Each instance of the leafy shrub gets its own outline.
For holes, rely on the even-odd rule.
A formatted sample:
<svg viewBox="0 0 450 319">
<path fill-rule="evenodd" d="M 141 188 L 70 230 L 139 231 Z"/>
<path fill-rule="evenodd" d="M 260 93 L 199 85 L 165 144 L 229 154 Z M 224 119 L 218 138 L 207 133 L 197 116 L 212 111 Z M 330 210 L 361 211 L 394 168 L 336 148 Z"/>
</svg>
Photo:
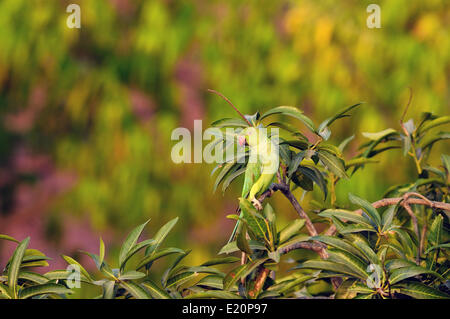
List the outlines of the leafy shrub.
<svg viewBox="0 0 450 319">
<path fill-rule="evenodd" d="M 97 298 L 280 298 L 325 296 L 339 298 L 449 298 L 449 235 L 448 228 L 450 165 L 450 156 L 441 154 L 442 167 L 432 167 L 427 164 L 434 143 L 450 138 L 450 133 L 434 130 L 450 122 L 450 116 L 439 117 L 426 112 L 416 125 L 412 120 L 404 122 L 402 118 L 400 131 L 391 128 L 375 133 L 362 133 L 369 139 L 352 158 L 344 159 L 343 152 L 353 137 L 349 137 L 336 146 L 328 142 L 332 124 L 361 105 L 357 104 L 344 109 L 317 126 L 297 108 L 283 106 L 274 108 L 262 114 L 247 115 L 240 119 L 224 119 L 214 122 L 214 126 L 224 130 L 228 127 L 238 127 L 241 131 L 250 126 L 280 128 L 280 166 L 274 183 L 258 197 L 264 208 L 259 212 L 247 198 L 240 198 L 239 205 L 242 214 L 228 216 L 242 222 L 235 238 L 221 249 L 217 258 L 197 266 L 182 265 L 183 260 L 190 252 L 174 247 L 162 248 L 162 243 L 179 218 L 171 220 L 158 231 L 153 238 L 137 242 L 147 222 L 135 228 L 124 241 L 117 262 L 112 266 L 105 261 L 105 245 L 100 238 L 99 255 L 83 252 L 92 258 L 102 278 L 97 278 L 71 257 L 63 256 L 66 262 L 79 268 L 81 282 L 99 287 L 101 291 Z M 47 258 L 42 252 L 28 248 L 29 237 L 21 242 L 2 234 L 1 239 L 12 241 L 18 244 L 0 279 L 0 298 L 58 298 L 70 295 L 71 270 L 51 271 L 41 275 L 28 269 L 32 267 L 48 266 Z M 372 203 L 350 193 L 349 200 L 358 210 L 337 206 L 335 188 L 341 180 L 350 178 L 358 170 L 377 162 L 374 158 L 381 153 L 399 148 L 414 161 L 418 176 L 413 183 L 393 186 L 387 190 L 385 198 Z M 298 218 L 279 231 L 274 208 L 265 200 L 279 190 L 298 213 Z M 242 163 L 236 158 L 217 164 L 215 188 L 221 185 L 223 192 L 240 175 L 245 173 L 248 162 Z M 314 200 L 315 209 L 307 213 L 292 192 L 296 187 L 308 192 L 313 191 L 315 185 L 321 190 L 324 200 Z M 153 262 L 171 255 L 177 256 L 160 277 L 160 282 L 153 282 L 150 278 Z M 296 262 L 287 275 L 280 269 L 293 258 L 286 256 L 294 250 L 312 250 L 317 256 Z M 280 120 L 268 121 L 279 115 L 297 118 L 309 131 L 312 141 L 301 130 Z M 216 266 L 231 264 L 231 270 L 221 271 Z M 317 230 L 319 223 L 329 225 L 322 233 Z M 227 255 L 240 252 L 241 258 Z"/>
</svg>

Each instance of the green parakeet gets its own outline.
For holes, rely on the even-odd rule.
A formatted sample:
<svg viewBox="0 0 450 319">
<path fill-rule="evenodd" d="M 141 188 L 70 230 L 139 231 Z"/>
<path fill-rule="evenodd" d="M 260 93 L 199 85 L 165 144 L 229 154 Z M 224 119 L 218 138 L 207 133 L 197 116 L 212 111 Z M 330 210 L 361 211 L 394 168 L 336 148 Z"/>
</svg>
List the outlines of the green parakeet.
<svg viewBox="0 0 450 319">
<path fill-rule="evenodd" d="M 279 167 L 279 158 L 278 147 L 274 143 L 267 135 L 267 130 L 263 128 L 248 127 L 241 132 L 238 137 L 239 143 L 241 146 L 248 145 L 249 147 L 250 154 L 244 177 L 244 182 L 241 196 L 248 199 L 258 211 L 262 209 L 262 205 L 257 198 L 258 197 L 267 190 L 274 181 Z M 229 242 L 233 241 L 239 227 L 240 221 L 238 220 L 230 238 Z M 239 217 L 243 217 L 242 211 Z"/>
</svg>

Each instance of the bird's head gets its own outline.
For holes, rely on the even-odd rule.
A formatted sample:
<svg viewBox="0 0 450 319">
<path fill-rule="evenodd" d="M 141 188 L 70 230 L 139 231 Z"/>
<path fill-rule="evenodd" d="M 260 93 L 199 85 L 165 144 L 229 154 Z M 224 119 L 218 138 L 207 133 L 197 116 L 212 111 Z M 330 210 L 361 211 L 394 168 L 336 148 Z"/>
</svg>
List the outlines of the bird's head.
<svg viewBox="0 0 450 319">
<path fill-rule="evenodd" d="M 257 129 L 254 127 L 246 127 L 238 136 L 238 141 L 240 146 L 242 147 L 246 146 L 246 145 L 251 147 L 257 145 L 258 138 Z"/>
</svg>

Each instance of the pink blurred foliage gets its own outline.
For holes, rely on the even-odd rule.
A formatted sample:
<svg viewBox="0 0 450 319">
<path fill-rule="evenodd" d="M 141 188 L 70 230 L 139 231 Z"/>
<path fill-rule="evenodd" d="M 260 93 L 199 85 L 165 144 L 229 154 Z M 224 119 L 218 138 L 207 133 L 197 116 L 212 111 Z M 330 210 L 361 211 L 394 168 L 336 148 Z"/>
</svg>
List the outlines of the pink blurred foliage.
<svg viewBox="0 0 450 319">
<path fill-rule="evenodd" d="M 28 132 L 32 128 L 37 117 L 39 113 L 45 106 L 47 99 L 47 89 L 42 85 L 38 85 L 33 88 L 29 96 L 28 102 L 26 107 L 15 113 L 6 115 L 4 119 L 4 124 L 7 129 L 12 132 L 17 133 L 23 134 Z"/>
<path fill-rule="evenodd" d="M 156 107 L 155 103 L 151 96 L 139 89 L 135 88 L 129 88 L 129 92 L 131 107 L 132 111 L 134 114 L 142 124 L 146 124 L 153 117 Z"/>
<path fill-rule="evenodd" d="M 191 50 L 191 52 L 177 62 L 174 75 L 179 91 L 178 90 L 179 98 L 179 104 L 181 108 L 181 125 L 189 129 L 193 129 L 193 120 L 203 119 L 205 114 L 205 107 L 203 99 L 204 91 L 204 82 L 202 74 L 202 67 L 195 57 L 195 50 Z"/>
<path fill-rule="evenodd" d="M 50 156 L 35 151 L 23 141 L 19 140 L 15 144 L 7 158 L 0 168 L 0 208 L 0 233 L 22 240 L 28 236 L 32 237 L 28 248 L 39 249 L 54 260 L 50 264 L 50 268 L 40 270 L 44 273 L 50 269 L 65 268 L 65 262 L 58 255 L 73 253 L 80 249 L 92 252 L 98 252 L 98 237 L 86 218 L 82 220 L 66 215 L 62 212 L 57 212 L 58 218 L 61 222 L 61 230 L 56 243 L 55 236 L 49 235 L 54 239 L 49 239 L 48 228 L 48 222 L 51 215 L 52 206 L 62 196 L 73 188 L 77 181 L 77 177 L 75 173 L 62 170 L 55 166 Z M 3 118 L 4 127 L 9 131 L 19 136 L 24 135 L 32 129 L 40 114 L 47 102 L 47 90 L 43 85 L 38 85 L 31 90 L 26 107 L 11 114 L 6 114 Z M 2 241 L 0 245 L 0 267 L 4 267 L 16 246 L 14 243 Z M 4 190 L 8 188 L 13 190 L 8 195 Z M 106 243 L 111 236 L 106 235 Z M 23 178 L 27 176 L 32 178 Z"/>
</svg>

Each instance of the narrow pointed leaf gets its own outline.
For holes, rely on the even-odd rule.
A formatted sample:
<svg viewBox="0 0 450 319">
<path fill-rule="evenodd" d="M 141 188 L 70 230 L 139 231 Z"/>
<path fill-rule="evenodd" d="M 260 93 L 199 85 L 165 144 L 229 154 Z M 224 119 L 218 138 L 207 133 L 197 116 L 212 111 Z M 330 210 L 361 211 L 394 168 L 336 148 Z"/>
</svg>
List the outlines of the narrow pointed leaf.
<svg viewBox="0 0 450 319">
<path fill-rule="evenodd" d="M 127 282 L 120 282 L 119 285 L 126 290 L 136 299 L 151 299 L 151 297 L 147 291 L 139 285 L 129 281 L 125 281 Z"/>
<path fill-rule="evenodd" d="M 119 264 L 121 268 L 127 258 L 127 256 L 131 249 L 136 245 L 137 241 L 141 234 L 143 230 L 149 221 L 148 219 L 146 222 L 133 229 L 127 237 L 122 245 L 119 255 Z"/>
<path fill-rule="evenodd" d="M 45 283 L 47 284 L 36 285 L 25 288 L 20 291 L 20 297 L 21 299 L 25 299 L 33 297 L 40 295 L 49 294 L 54 294 L 58 295 L 63 294 L 71 294 L 72 292 L 73 291 L 61 285 L 52 283 Z"/>
<path fill-rule="evenodd" d="M 8 286 L 11 292 L 11 294 L 14 298 L 17 297 L 17 281 L 21 263 L 27 247 L 31 237 L 28 237 L 21 242 L 20 242 L 15 250 L 10 263 L 8 270 Z"/>
<path fill-rule="evenodd" d="M 154 299 L 171 299 L 170 295 L 165 291 L 161 288 L 156 285 L 155 283 L 150 280 L 147 280 L 142 283 L 142 284 L 149 292 L 153 298 Z"/>
</svg>

